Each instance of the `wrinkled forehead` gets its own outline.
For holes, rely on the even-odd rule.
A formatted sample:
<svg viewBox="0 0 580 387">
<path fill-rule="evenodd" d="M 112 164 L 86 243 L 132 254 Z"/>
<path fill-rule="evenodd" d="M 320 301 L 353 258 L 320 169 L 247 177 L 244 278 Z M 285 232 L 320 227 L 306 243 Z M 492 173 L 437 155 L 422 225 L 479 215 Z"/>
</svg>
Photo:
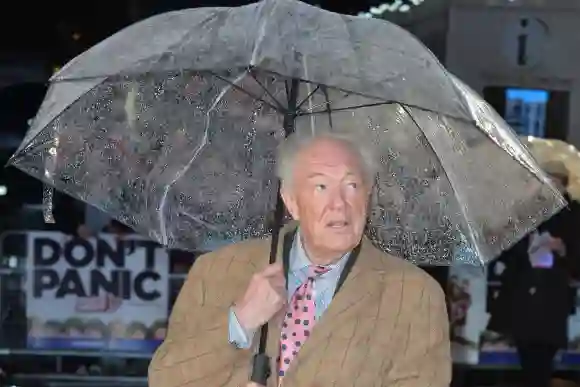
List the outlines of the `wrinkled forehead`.
<svg viewBox="0 0 580 387">
<path fill-rule="evenodd" d="M 362 175 L 362 164 L 359 156 L 355 150 L 347 143 L 342 140 L 322 138 L 313 141 L 312 143 L 300 150 L 296 158 L 296 165 L 295 171 L 302 175 L 306 173 L 331 171 Z"/>
</svg>

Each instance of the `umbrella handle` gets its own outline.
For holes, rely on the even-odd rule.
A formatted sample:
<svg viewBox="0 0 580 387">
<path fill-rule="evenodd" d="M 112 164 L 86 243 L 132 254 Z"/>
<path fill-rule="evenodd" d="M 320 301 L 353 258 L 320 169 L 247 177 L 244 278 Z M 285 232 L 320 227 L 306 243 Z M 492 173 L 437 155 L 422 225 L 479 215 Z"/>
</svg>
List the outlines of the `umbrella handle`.
<svg viewBox="0 0 580 387">
<path fill-rule="evenodd" d="M 261 326 L 261 332 L 258 353 L 254 356 L 251 377 L 251 381 L 262 386 L 267 386 L 267 381 L 271 375 L 270 357 L 266 354 L 266 350 L 268 335 L 268 324 Z M 295 131 L 295 121 L 297 109 L 297 102 L 299 83 L 299 79 L 293 78 L 290 85 L 287 84 L 288 102 L 288 110 L 284 117 L 283 125 L 285 138 Z M 274 216 L 274 221 L 272 229 L 272 236 L 269 263 L 272 264 L 276 262 L 276 258 L 280 229 L 284 216 L 284 204 L 280 192 L 280 187 L 278 183 L 278 191 Z"/>
<path fill-rule="evenodd" d="M 266 386 L 269 378 L 271 374 L 270 359 L 265 353 L 259 353 L 254 356 L 253 363 L 252 372 L 250 380 L 255 383 L 261 386 Z"/>
</svg>

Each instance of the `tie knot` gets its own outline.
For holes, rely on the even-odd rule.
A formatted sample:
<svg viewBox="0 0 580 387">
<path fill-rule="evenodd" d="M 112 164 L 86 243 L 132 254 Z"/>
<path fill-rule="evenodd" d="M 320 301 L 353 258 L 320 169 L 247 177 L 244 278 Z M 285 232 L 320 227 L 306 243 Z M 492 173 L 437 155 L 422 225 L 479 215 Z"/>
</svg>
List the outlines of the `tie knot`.
<svg viewBox="0 0 580 387">
<path fill-rule="evenodd" d="M 332 270 L 328 267 L 317 265 L 313 265 L 309 267 L 309 277 L 314 278 L 318 277 Z"/>
</svg>

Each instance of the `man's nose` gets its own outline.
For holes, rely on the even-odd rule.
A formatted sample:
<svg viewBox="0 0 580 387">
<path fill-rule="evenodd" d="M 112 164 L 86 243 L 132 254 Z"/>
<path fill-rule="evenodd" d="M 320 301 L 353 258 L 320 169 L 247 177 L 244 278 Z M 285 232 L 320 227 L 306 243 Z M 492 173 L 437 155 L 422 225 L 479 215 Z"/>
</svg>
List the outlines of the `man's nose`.
<svg viewBox="0 0 580 387">
<path fill-rule="evenodd" d="M 331 197 L 331 207 L 334 209 L 341 209 L 345 207 L 346 203 L 344 195 L 342 191 L 340 190 L 336 190 Z"/>
</svg>

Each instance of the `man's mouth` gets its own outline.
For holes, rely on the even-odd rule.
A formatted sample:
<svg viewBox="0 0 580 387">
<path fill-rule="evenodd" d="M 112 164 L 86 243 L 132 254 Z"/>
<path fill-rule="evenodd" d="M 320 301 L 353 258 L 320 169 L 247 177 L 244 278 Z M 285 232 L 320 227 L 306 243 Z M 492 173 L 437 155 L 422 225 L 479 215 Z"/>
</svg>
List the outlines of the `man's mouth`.
<svg viewBox="0 0 580 387">
<path fill-rule="evenodd" d="M 327 224 L 327 227 L 334 228 L 343 228 L 349 225 L 349 222 L 345 221 L 332 221 Z"/>
</svg>

